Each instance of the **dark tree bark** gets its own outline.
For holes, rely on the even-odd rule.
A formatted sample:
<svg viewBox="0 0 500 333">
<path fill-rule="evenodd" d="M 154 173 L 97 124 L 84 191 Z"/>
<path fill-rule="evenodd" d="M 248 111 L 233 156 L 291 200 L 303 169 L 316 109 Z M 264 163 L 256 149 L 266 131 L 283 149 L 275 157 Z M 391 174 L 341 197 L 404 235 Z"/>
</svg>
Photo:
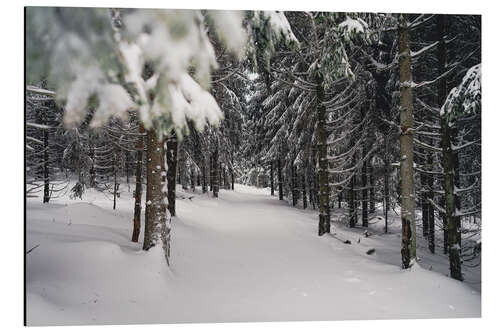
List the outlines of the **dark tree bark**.
<svg viewBox="0 0 500 333">
<path fill-rule="evenodd" d="M 153 242 L 152 238 L 154 225 L 152 208 L 153 190 L 153 165 L 154 163 L 153 158 L 156 139 L 156 133 L 152 130 L 148 130 L 146 138 L 147 145 L 146 152 L 146 179 L 147 183 L 146 188 L 146 196 L 145 219 L 145 224 L 143 246 L 143 250 L 148 250 L 152 246 Z"/>
<path fill-rule="evenodd" d="M 435 228 L 434 209 L 433 205 L 428 203 L 427 208 L 428 229 L 428 233 L 427 237 L 428 241 L 428 246 L 431 253 L 435 253 Z M 427 195 L 427 199 L 434 200 L 433 188 L 434 178 L 430 175 L 426 177 L 428 190 Z M 429 151 L 427 155 L 427 160 L 428 168 L 430 169 L 433 163 L 432 155 Z"/>
<path fill-rule="evenodd" d="M 428 185 L 427 175 L 423 174 L 421 176 L 421 181 L 423 189 L 421 196 L 422 216 L 422 224 L 423 238 L 427 238 L 429 231 L 429 207 L 430 205 L 428 201 L 428 190 L 426 187 L 427 183 Z"/>
<path fill-rule="evenodd" d="M 125 167 L 126 179 L 126 183 L 129 184 L 129 152 L 127 151 L 125 151 Z"/>
<path fill-rule="evenodd" d="M 367 180 L 367 164 L 366 159 L 362 167 L 362 198 L 362 226 L 366 228 L 367 226 L 368 228 L 368 192 L 367 185 L 368 187 Z M 365 151 L 364 154 L 366 153 Z"/>
<path fill-rule="evenodd" d="M 279 196 L 279 200 L 283 200 L 283 181 L 281 164 L 281 160 L 279 158 L 277 162 L 278 174 L 278 186 Z"/>
<path fill-rule="evenodd" d="M 369 211 L 371 214 L 375 213 L 375 182 L 373 168 L 372 163 L 372 159 L 369 159 L 368 169 L 370 185 L 369 192 L 370 200 L 369 205 L 370 203 Z"/>
<path fill-rule="evenodd" d="M 43 203 L 48 203 L 50 199 L 50 189 L 49 166 L 49 133 L 47 128 L 42 129 L 43 133 L 43 168 L 44 188 Z M 42 118 L 42 125 L 48 125 L 47 110 L 41 110 Z"/>
<path fill-rule="evenodd" d="M 210 192 L 214 191 L 213 190 L 213 186 L 214 170 L 213 153 L 209 155 L 209 174 Z"/>
<path fill-rule="evenodd" d="M 444 185 L 444 192 L 445 214 L 443 223 L 447 229 L 447 246 L 449 255 L 450 273 L 451 277 L 458 280 L 463 280 L 461 269 L 460 248 L 460 222 L 456 215 L 456 209 L 455 178 L 454 173 L 455 169 L 454 164 L 459 163 L 454 154 L 452 149 L 453 129 L 450 127 L 448 113 L 441 116 L 441 144 L 443 159 Z M 438 63 L 440 74 L 445 72 L 446 66 L 446 44 L 445 40 L 446 30 L 446 15 L 438 15 L 438 27 L 440 34 L 440 42 L 438 46 Z M 446 79 L 441 79 L 438 92 L 439 98 L 443 99 L 439 101 L 444 103 L 446 92 Z"/>
<path fill-rule="evenodd" d="M 343 190 L 340 190 L 338 193 L 337 200 L 338 198 L 338 208 L 341 209 L 342 197 Z"/>
<path fill-rule="evenodd" d="M 307 193 L 306 184 L 306 180 L 305 173 L 306 175 L 306 170 L 305 168 L 302 174 L 302 192 L 303 208 L 306 209 L 307 207 Z"/>
<path fill-rule="evenodd" d="M 440 41 L 437 50 L 438 65 L 438 69 L 440 74 L 446 72 L 446 44 L 445 40 L 446 32 L 446 15 L 438 15 L 437 26 L 439 39 Z M 444 254 L 448 254 L 448 228 L 447 224 L 448 220 L 443 212 L 438 212 L 443 225 L 443 250 Z M 447 95 L 447 84 L 446 79 L 442 78 L 438 83 L 438 104 L 443 105 L 446 99 Z M 445 199 L 442 195 L 439 202 L 441 208 L 446 206 Z"/>
<path fill-rule="evenodd" d="M 349 227 L 354 228 L 356 225 L 357 221 L 357 217 L 355 213 L 355 193 L 354 189 L 355 185 L 355 175 L 353 175 L 350 181 L 349 200 Z"/>
<path fill-rule="evenodd" d="M 400 83 L 400 127 L 401 131 L 400 138 L 400 150 L 401 158 L 400 163 L 401 185 L 401 212 L 402 234 L 402 246 L 401 250 L 402 258 L 402 267 L 406 269 L 411 266 L 416 257 L 416 237 L 415 214 L 415 202 L 413 156 L 413 95 L 412 90 L 411 55 L 409 45 L 409 32 L 406 14 L 401 14 L 398 24 L 399 40 L 399 61 Z"/>
<path fill-rule="evenodd" d="M 235 157 L 231 156 L 231 190 L 234 190 L 234 158 Z"/>
<path fill-rule="evenodd" d="M 117 179 L 118 168 L 117 153 L 115 150 L 113 153 L 113 210 L 117 209 L 116 208 L 116 201 L 118 188 Z"/>
<path fill-rule="evenodd" d="M 176 183 L 177 161 L 177 157 L 178 147 L 177 136 L 174 130 L 168 137 L 166 141 L 166 150 L 167 170 L 167 189 L 168 209 L 171 216 L 176 216 Z"/>
<path fill-rule="evenodd" d="M 206 159 L 207 158 L 203 157 L 202 164 L 202 168 L 201 173 L 202 171 L 202 193 L 206 193 L 207 191 L 207 176 L 206 163 Z"/>
<path fill-rule="evenodd" d="M 324 104 L 324 96 L 323 77 L 319 70 L 316 74 L 316 81 L 317 85 L 316 89 L 317 105 L 317 136 L 319 159 L 318 181 L 319 187 L 319 220 L 318 235 L 320 236 L 326 233 L 330 233 L 329 188 L 328 171 L 327 148 L 326 114 L 326 108 Z"/>
<path fill-rule="evenodd" d="M 194 166 L 191 165 L 190 172 L 190 183 L 191 189 L 194 193 L 195 189 L 195 185 L 196 177 L 195 173 Z"/>
<path fill-rule="evenodd" d="M 458 280 L 462 280 L 460 252 L 459 237 L 459 228 L 455 214 L 456 210 L 455 195 L 454 190 L 455 186 L 454 181 L 454 169 L 453 164 L 454 160 L 452 151 L 450 127 L 448 125 L 449 120 L 447 116 L 443 116 L 441 122 L 441 141 L 443 153 L 444 188 L 445 196 L 445 207 L 446 213 L 445 218 L 448 231 L 448 247 L 450 267 L 450 273 L 451 277 Z"/>
<path fill-rule="evenodd" d="M 216 143 L 215 148 L 213 155 L 213 177 L 212 181 L 213 185 L 213 197 L 218 198 L 219 188 L 219 176 L 220 178 L 218 167 L 219 167 L 218 156 L 218 143 L 217 145 Z"/>
<path fill-rule="evenodd" d="M 136 173 L 135 201 L 134 210 L 134 223 L 132 237 L 132 242 L 138 242 L 140 231 L 141 210 L 142 190 L 142 171 L 143 149 L 143 136 L 144 130 L 142 124 L 139 124 L 139 132 L 137 144 L 137 150 Z"/>
<path fill-rule="evenodd" d="M 385 223 L 384 230 L 386 234 L 388 231 L 388 214 L 390 202 L 389 183 L 390 164 L 389 159 L 389 136 L 386 136 L 385 139 L 384 165 L 384 213 Z"/>
<path fill-rule="evenodd" d="M 295 207 L 297 204 L 297 183 L 296 170 L 296 166 L 292 165 L 292 179 L 291 183 L 292 191 L 292 205 Z"/>
<path fill-rule="evenodd" d="M 90 134 L 90 130 L 88 135 L 89 147 L 89 155 L 91 163 L 89 173 L 89 186 L 93 189 L 96 185 L 96 181 L 95 160 L 95 152 L 94 141 L 93 143 L 91 132 Z"/>
<path fill-rule="evenodd" d="M 446 214 L 440 211 L 439 213 L 440 219 L 442 222 L 443 228 L 442 226 L 443 236 L 443 254 L 448 254 L 448 224 L 447 226 L 448 221 L 446 217 Z M 439 203 L 440 207 L 445 207 L 446 203 L 445 202 L 445 197 L 441 196 Z"/>
<path fill-rule="evenodd" d="M 271 196 L 274 196 L 274 174 L 273 163 L 271 160 L 270 165 L 270 182 L 271 192 Z"/>
<path fill-rule="evenodd" d="M 312 208 L 312 209 L 316 209 L 315 194 L 315 179 L 318 177 L 316 177 L 314 169 L 312 165 L 310 165 L 309 168 L 309 178 L 308 176 L 309 184 L 309 202 Z"/>
<path fill-rule="evenodd" d="M 453 160 L 454 176 L 454 188 L 460 188 L 460 161 L 459 157 L 458 152 L 453 152 L 452 155 Z M 461 220 L 460 216 L 454 216 L 455 220 L 455 223 L 457 227 L 457 242 L 459 249 L 459 255 L 461 252 L 462 239 L 461 234 Z M 455 206 L 457 211 L 461 211 L 461 205 L 460 196 L 457 194 L 455 194 Z M 456 138 L 457 134 L 456 129 L 452 129 L 451 134 L 450 140 L 453 142 Z"/>
</svg>

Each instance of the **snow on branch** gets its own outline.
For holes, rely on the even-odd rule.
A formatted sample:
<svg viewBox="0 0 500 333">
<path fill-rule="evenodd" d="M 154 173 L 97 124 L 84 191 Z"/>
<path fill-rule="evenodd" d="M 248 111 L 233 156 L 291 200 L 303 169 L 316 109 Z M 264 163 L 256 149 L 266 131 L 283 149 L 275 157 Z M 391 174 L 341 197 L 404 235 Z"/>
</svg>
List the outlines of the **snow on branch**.
<svg viewBox="0 0 500 333">
<path fill-rule="evenodd" d="M 27 91 L 32 93 L 54 97 L 57 94 L 53 91 L 45 89 L 30 85 L 27 85 L 26 88 Z"/>
<path fill-rule="evenodd" d="M 430 20 L 435 16 L 434 14 L 430 15 L 422 14 L 418 17 L 408 25 L 408 29 L 412 30 L 417 28 L 424 24 Z"/>
<path fill-rule="evenodd" d="M 417 58 L 428 51 L 432 49 L 439 44 L 439 41 L 437 41 L 433 43 L 427 46 L 426 46 L 415 52 L 411 51 L 411 56 L 412 60 L 415 58 Z"/>
<path fill-rule="evenodd" d="M 459 85 L 451 90 L 447 97 L 447 98 L 440 111 L 441 116 L 450 115 L 457 119 L 459 115 L 467 115 L 479 113 L 481 108 L 481 64 L 477 64 L 469 69 Z"/>
</svg>

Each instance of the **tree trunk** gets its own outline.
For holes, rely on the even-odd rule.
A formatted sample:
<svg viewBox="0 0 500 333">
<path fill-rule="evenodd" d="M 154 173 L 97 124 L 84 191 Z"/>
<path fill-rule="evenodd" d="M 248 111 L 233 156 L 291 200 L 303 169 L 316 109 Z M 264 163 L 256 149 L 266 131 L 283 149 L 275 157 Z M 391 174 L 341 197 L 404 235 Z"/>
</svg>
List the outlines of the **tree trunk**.
<svg viewBox="0 0 500 333">
<path fill-rule="evenodd" d="M 171 216 L 176 216 L 176 183 L 177 161 L 178 144 L 177 137 L 175 131 L 172 131 L 169 137 L 167 138 L 166 143 L 167 177 L 167 189 L 168 209 Z"/>
<path fill-rule="evenodd" d="M 129 152 L 127 151 L 125 151 L 125 167 L 126 179 L 126 183 L 129 184 Z"/>
<path fill-rule="evenodd" d="M 89 186 L 93 189 L 96 185 L 96 180 L 95 161 L 95 153 L 93 140 L 91 138 L 90 130 L 88 135 L 89 145 L 89 155 L 91 162 L 89 173 Z"/>
<path fill-rule="evenodd" d="M 428 185 L 427 175 L 422 173 L 421 177 L 421 181 L 423 190 L 421 195 L 422 217 L 422 224 L 423 238 L 427 238 L 429 231 L 429 207 L 430 205 L 428 201 L 428 190 L 426 187 L 427 183 Z"/>
<path fill-rule="evenodd" d="M 432 204 L 428 203 L 427 207 L 428 229 L 428 233 L 427 237 L 428 241 L 428 246 L 431 253 L 435 253 L 435 225 L 434 212 L 434 208 Z M 434 196 L 433 191 L 433 185 L 434 181 L 432 175 L 429 175 L 426 177 L 428 190 L 427 195 L 427 199 L 433 200 Z M 429 171 L 433 163 L 432 153 L 428 152 L 427 157 L 427 162 Z"/>
<path fill-rule="evenodd" d="M 213 190 L 213 184 L 214 172 L 214 168 L 213 163 L 214 165 L 213 158 L 213 152 L 209 157 L 209 182 L 210 187 L 209 189 L 211 193 Z"/>
<path fill-rule="evenodd" d="M 302 176 L 302 190 L 303 208 L 306 209 L 307 207 L 307 198 L 306 181 L 306 176 L 305 178 L 306 169 L 304 169 Z"/>
<path fill-rule="evenodd" d="M 370 203 L 369 211 L 371 214 L 375 213 L 375 185 L 373 169 L 372 163 L 372 159 L 371 158 L 368 167 L 370 186 L 369 190 L 370 200 L 369 205 Z"/>
<path fill-rule="evenodd" d="M 202 171 L 201 169 L 202 175 L 202 193 L 206 193 L 207 191 L 207 182 L 206 177 L 207 179 L 206 170 L 206 159 L 207 158 L 203 157 L 202 164 Z"/>
<path fill-rule="evenodd" d="M 220 178 L 218 167 L 219 167 L 218 156 L 218 143 L 217 145 L 216 143 L 215 148 L 213 155 L 213 177 L 212 181 L 213 185 L 213 197 L 218 198 L 219 188 L 219 176 Z"/>
<path fill-rule="evenodd" d="M 326 114 L 326 108 L 323 103 L 324 99 L 323 77 L 321 73 L 317 71 L 316 76 L 317 86 L 316 90 L 317 104 L 317 139 L 319 151 L 319 168 L 318 173 L 319 195 L 319 220 L 318 235 L 320 236 L 326 233 L 330 233 L 330 223 L 329 200 L 329 188 L 328 171 L 327 148 Z"/>
<path fill-rule="evenodd" d="M 292 190 L 292 205 L 295 207 L 297 204 L 297 183 L 296 170 L 296 166 L 294 165 L 292 165 L 292 180 L 291 184 Z"/>
<path fill-rule="evenodd" d="M 368 227 L 368 191 L 367 186 L 368 188 L 367 179 L 367 164 L 366 160 L 365 160 L 362 167 L 362 190 L 362 226 L 366 228 Z M 364 149 L 365 150 L 364 155 L 366 152 L 366 150 Z"/>
<path fill-rule="evenodd" d="M 400 149 L 401 159 L 400 163 L 401 185 L 401 211 L 402 233 L 402 268 L 410 268 L 416 257 L 416 239 L 415 216 L 415 202 L 413 156 L 413 104 L 412 85 L 411 64 L 409 42 L 409 33 L 406 14 L 401 14 L 399 22 L 399 59 L 400 81 L 400 127 L 401 131 L 400 138 Z"/>
<path fill-rule="evenodd" d="M 315 174 L 314 168 L 311 164 L 309 167 L 309 193 L 309 202 L 312 208 L 312 209 L 316 209 L 315 196 L 315 179 L 317 178 Z"/>
<path fill-rule="evenodd" d="M 117 187 L 117 168 L 118 170 L 117 161 L 117 154 L 115 150 L 113 153 L 113 179 L 114 183 L 113 190 L 113 210 L 117 209 L 116 208 Z"/>
<path fill-rule="evenodd" d="M 134 210 L 134 223 L 132 237 L 132 242 L 138 242 L 140 231 L 141 208 L 142 192 L 142 171 L 143 149 L 143 136 L 144 130 L 142 124 L 139 124 L 139 134 L 137 144 L 137 151 L 136 174 L 135 201 Z"/>
<path fill-rule="evenodd" d="M 196 177 L 194 167 L 195 166 L 191 165 L 190 172 L 190 183 L 191 189 L 194 193 L 195 189 L 195 179 Z"/>
<path fill-rule="evenodd" d="M 355 212 L 355 195 L 354 191 L 355 181 L 355 175 L 353 175 L 350 181 L 349 200 L 349 225 L 350 229 L 355 227 L 357 222 L 357 218 Z"/>
<path fill-rule="evenodd" d="M 235 191 L 234 190 L 234 159 L 232 155 L 231 157 L 231 190 Z"/>
<path fill-rule="evenodd" d="M 279 200 L 283 200 L 283 183 L 282 172 L 281 163 L 281 159 L 278 158 L 277 164 L 278 172 L 278 186 L 279 196 Z"/>
<path fill-rule="evenodd" d="M 47 128 L 42 129 L 43 133 L 43 168 L 44 188 L 43 203 L 48 203 L 50 199 L 50 190 L 49 167 L 49 134 Z M 42 110 L 42 125 L 48 125 L 47 110 Z"/>
<path fill-rule="evenodd" d="M 443 227 L 442 226 L 443 236 L 443 254 L 448 254 L 448 228 L 447 223 L 446 214 L 440 211 L 439 214 Z M 445 207 L 446 203 L 445 202 L 445 195 L 441 196 L 439 204 L 441 207 Z"/>
<path fill-rule="evenodd" d="M 274 176 L 273 163 L 271 160 L 270 165 L 270 182 L 271 192 L 271 196 L 274 196 Z"/>
<path fill-rule="evenodd" d="M 390 202 L 389 183 L 390 164 L 389 159 L 389 136 L 386 136 L 385 139 L 384 165 L 384 213 L 385 223 L 384 230 L 386 234 L 388 231 L 388 214 Z"/>
<path fill-rule="evenodd" d="M 456 183 L 459 174 L 455 175 L 459 160 L 452 150 L 452 142 L 454 131 L 450 126 L 448 115 L 446 114 L 441 116 L 441 141 L 443 158 L 444 188 L 445 214 L 443 223 L 447 230 L 447 242 L 446 246 L 449 254 L 450 274 L 452 278 L 462 281 L 463 277 L 461 272 L 460 245 L 461 238 L 460 219 L 456 214 L 458 200 L 455 191 Z M 438 27 L 440 34 L 440 42 L 438 46 L 438 57 L 440 74 L 446 70 L 446 44 L 445 40 L 446 30 L 446 19 L 445 15 L 438 15 Z M 444 104 L 446 93 L 446 79 L 442 78 L 440 84 L 438 94 L 441 105 Z"/>
<path fill-rule="evenodd" d="M 147 218 L 145 222 L 145 233 L 143 249 L 147 250 L 156 245 L 159 240 L 163 243 L 163 247 L 167 264 L 169 264 L 170 246 L 170 228 L 167 224 L 167 206 L 165 203 L 165 193 L 163 192 L 164 184 L 162 173 L 162 166 L 164 151 L 163 141 L 159 140 L 154 130 L 149 130 L 147 137 L 148 144 L 147 151 L 147 179 L 148 183 L 147 190 L 147 202 L 146 206 Z"/>
<path fill-rule="evenodd" d="M 459 157 L 458 152 L 453 152 L 452 155 L 453 160 L 454 176 L 454 188 L 460 188 L 460 161 Z M 455 220 L 455 223 L 457 227 L 457 243 L 459 247 L 459 255 L 461 252 L 462 239 L 461 234 L 461 220 L 460 216 L 454 216 Z M 456 211 L 461 211 L 461 205 L 460 196 L 457 194 L 455 194 L 455 203 Z M 457 133 L 456 129 L 452 129 L 450 133 L 451 135 L 450 140 L 453 142 L 456 138 Z"/>
<path fill-rule="evenodd" d="M 450 267 L 450 273 L 451 277 L 458 280 L 462 280 L 460 254 L 460 249 L 458 233 L 459 233 L 459 227 L 457 223 L 457 218 L 455 217 L 456 207 L 454 188 L 454 169 L 453 164 L 454 160 L 451 143 L 451 130 L 448 124 L 449 118 L 446 115 L 441 118 L 441 140 L 443 155 L 444 186 L 445 200 L 445 207 L 446 213 L 445 218 L 448 231 L 448 247 Z"/>
<path fill-rule="evenodd" d="M 446 50 L 446 43 L 445 39 L 446 33 L 446 15 L 438 15 L 437 26 L 439 39 L 440 41 L 437 49 L 438 67 L 439 74 L 443 74 L 446 70 L 446 57 L 447 59 Z M 438 83 L 438 103 L 441 107 L 443 105 L 447 97 L 447 83 L 445 78 L 442 78 Z M 444 254 L 448 254 L 448 234 L 447 219 L 445 215 L 440 210 L 439 215 L 443 225 L 443 250 Z M 442 195 L 439 203 L 441 207 L 446 207 L 445 199 Z"/>
<path fill-rule="evenodd" d="M 156 134 L 153 130 L 148 130 L 146 138 L 147 147 L 146 152 L 146 183 L 147 181 L 146 189 L 146 196 L 145 219 L 144 237 L 143 244 L 143 250 L 149 250 L 153 243 L 152 238 L 154 224 L 153 219 L 152 209 L 153 189 L 153 181 L 152 177 L 153 167 L 153 155 L 155 155 L 153 151 Z"/>
</svg>

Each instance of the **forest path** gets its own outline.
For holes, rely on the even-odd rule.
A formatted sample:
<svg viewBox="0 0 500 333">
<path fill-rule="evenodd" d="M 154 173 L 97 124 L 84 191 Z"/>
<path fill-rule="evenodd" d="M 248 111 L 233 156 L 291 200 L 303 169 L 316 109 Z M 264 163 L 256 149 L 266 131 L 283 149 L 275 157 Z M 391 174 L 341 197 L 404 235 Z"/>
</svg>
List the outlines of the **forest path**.
<svg viewBox="0 0 500 333">
<path fill-rule="evenodd" d="M 35 198 L 27 201 L 26 247 L 35 249 L 26 256 L 27 319 L 29 324 L 105 324 L 323 320 L 412 318 L 475 317 L 481 314 L 480 293 L 461 283 L 418 265 L 407 271 L 399 268 L 399 234 L 375 235 L 368 238 L 362 237 L 362 230 L 332 229 L 353 242 L 349 246 L 328 235 L 317 237 L 317 212 L 290 207 L 287 203 L 271 197 L 266 190 L 237 185 L 235 191 L 221 190 L 217 200 L 206 194 L 179 191 L 177 206 L 178 217 L 172 218 L 172 243 L 171 268 L 166 266 L 160 245 L 147 252 L 141 251 L 141 243 L 131 243 L 133 204 L 132 191 L 124 190 L 117 204 L 117 210 L 111 210 L 112 202 L 101 193 L 91 190 L 86 191 L 84 200 L 59 199 L 45 205 Z M 376 248 L 375 254 L 367 255 L 366 249 Z"/>
<path fill-rule="evenodd" d="M 399 252 L 384 248 L 384 243 L 376 239 L 364 240 L 357 245 L 358 234 L 343 230 L 331 230 L 351 239 L 352 245 L 345 244 L 329 235 L 317 237 L 317 212 L 292 208 L 287 203 L 270 196 L 268 191 L 237 185 L 235 191 L 221 191 L 218 199 L 197 195 L 192 201 L 186 200 L 180 201 L 178 219 L 173 221 L 173 242 L 172 268 L 176 281 L 187 288 L 179 288 L 190 311 L 176 314 L 186 320 L 216 321 L 277 320 L 318 320 L 341 319 L 454 317 L 479 315 L 478 299 L 469 288 L 438 274 L 416 267 L 410 272 L 403 272 L 399 266 Z M 379 253 L 371 256 L 366 255 L 366 249 L 376 246 Z M 464 295 L 473 300 L 472 304 L 462 304 Z M 442 295 L 443 297 L 430 297 L 428 293 Z M 442 288 L 444 282 L 450 289 Z"/>
</svg>

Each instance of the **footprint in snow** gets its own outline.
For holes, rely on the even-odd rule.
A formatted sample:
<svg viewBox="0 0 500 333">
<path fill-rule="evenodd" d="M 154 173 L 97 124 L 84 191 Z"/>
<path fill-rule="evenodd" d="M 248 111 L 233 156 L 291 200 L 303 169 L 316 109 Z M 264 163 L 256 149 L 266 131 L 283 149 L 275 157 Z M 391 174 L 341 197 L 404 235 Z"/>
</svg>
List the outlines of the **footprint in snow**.
<svg viewBox="0 0 500 333">
<path fill-rule="evenodd" d="M 350 283 L 357 283 L 361 282 L 361 280 L 355 277 L 350 277 L 352 278 L 347 278 L 343 280 Z"/>
</svg>

